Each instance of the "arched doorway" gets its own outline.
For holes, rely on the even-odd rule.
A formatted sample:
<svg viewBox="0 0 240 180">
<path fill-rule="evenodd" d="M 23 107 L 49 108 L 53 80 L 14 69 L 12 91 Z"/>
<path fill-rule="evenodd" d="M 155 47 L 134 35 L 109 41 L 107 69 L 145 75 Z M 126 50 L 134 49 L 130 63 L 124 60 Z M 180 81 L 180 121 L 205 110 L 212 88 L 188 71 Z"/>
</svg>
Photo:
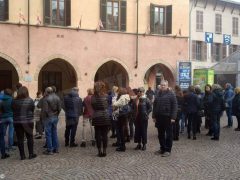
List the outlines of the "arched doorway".
<svg viewBox="0 0 240 180">
<path fill-rule="evenodd" d="M 160 84 L 162 80 L 167 80 L 169 84 L 169 86 L 174 86 L 175 82 L 174 76 L 169 68 L 164 65 L 159 63 L 159 64 L 154 65 L 148 69 L 145 75 L 144 80 L 144 85 L 148 87 L 151 87 L 152 89 L 156 89 L 159 84 Z"/>
<path fill-rule="evenodd" d="M 9 88 L 13 90 L 14 90 L 15 86 L 19 81 L 19 77 L 17 72 L 14 66 L 7 60 L 1 57 L 0 58 L 0 91 L 5 90 L 3 89 Z"/>
<path fill-rule="evenodd" d="M 66 61 L 62 59 L 57 58 L 50 61 L 43 66 L 39 74 L 38 79 L 38 90 L 44 92 L 45 88 L 50 86 L 54 86 L 57 88 L 57 92 L 60 96 L 61 95 L 66 92 L 67 92 L 72 88 L 76 86 L 77 86 L 77 79 L 76 72 L 72 65 Z"/>
<path fill-rule="evenodd" d="M 127 87 L 128 87 L 129 83 L 129 79 L 128 74 L 124 67 L 119 63 L 114 61 L 107 61 L 109 62 L 104 63 L 97 71 L 95 75 L 94 81 L 102 81 L 106 83 L 107 87 L 108 90 L 112 88 L 112 86 Z"/>
</svg>

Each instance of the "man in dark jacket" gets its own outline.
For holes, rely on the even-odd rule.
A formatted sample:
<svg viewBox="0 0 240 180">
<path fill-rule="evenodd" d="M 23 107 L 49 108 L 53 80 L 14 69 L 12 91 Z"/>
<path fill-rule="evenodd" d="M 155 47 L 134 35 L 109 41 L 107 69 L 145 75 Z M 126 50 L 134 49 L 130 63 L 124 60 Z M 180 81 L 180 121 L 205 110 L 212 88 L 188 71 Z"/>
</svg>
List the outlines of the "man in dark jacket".
<svg viewBox="0 0 240 180">
<path fill-rule="evenodd" d="M 42 109 L 43 117 L 44 124 L 46 137 L 47 149 L 48 150 L 44 151 L 44 154 L 48 155 L 52 155 L 54 153 L 58 153 L 58 150 L 59 146 L 57 132 L 58 116 L 61 110 L 61 102 L 58 96 L 54 93 L 52 88 L 51 87 L 47 87 L 45 91 L 46 96 L 47 97 L 43 98 L 43 105 Z"/>
<path fill-rule="evenodd" d="M 225 102 L 226 112 L 228 120 L 228 125 L 225 127 L 229 128 L 232 127 L 233 123 L 232 114 L 232 101 L 234 97 L 234 95 L 233 88 L 230 83 L 226 83 L 225 86 L 224 98 Z"/>
<path fill-rule="evenodd" d="M 69 146 L 69 137 L 70 139 L 70 147 L 76 147 L 79 145 L 75 143 L 75 137 L 79 120 L 79 118 L 82 114 L 82 99 L 80 98 L 78 93 L 79 89 L 76 87 L 74 88 L 72 88 L 71 92 L 66 96 L 64 98 L 64 107 L 66 119 L 66 123 L 65 138 L 65 145 L 66 147 Z"/>
<path fill-rule="evenodd" d="M 186 95 L 184 99 L 186 107 L 187 114 L 188 120 L 188 124 L 187 128 L 188 134 L 188 139 L 192 138 L 191 137 L 191 130 L 193 135 L 193 140 L 196 140 L 196 136 L 198 120 L 197 115 L 198 117 L 197 113 L 199 109 L 200 105 L 199 99 L 197 95 L 195 93 L 195 87 L 193 86 L 189 86 L 187 95 Z"/>
<path fill-rule="evenodd" d="M 161 87 L 158 96 L 155 98 L 153 106 L 153 112 L 152 117 L 155 122 L 155 126 L 157 127 L 158 131 L 158 136 L 160 144 L 160 151 L 157 152 L 161 154 L 162 154 L 163 157 L 171 156 L 170 155 L 172 147 L 173 136 L 172 127 L 172 123 L 174 123 L 176 119 L 177 115 L 177 100 L 175 95 L 168 87 L 168 82 L 166 81 L 162 81 L 160 85 L 161 85 Z"/>
</svg>

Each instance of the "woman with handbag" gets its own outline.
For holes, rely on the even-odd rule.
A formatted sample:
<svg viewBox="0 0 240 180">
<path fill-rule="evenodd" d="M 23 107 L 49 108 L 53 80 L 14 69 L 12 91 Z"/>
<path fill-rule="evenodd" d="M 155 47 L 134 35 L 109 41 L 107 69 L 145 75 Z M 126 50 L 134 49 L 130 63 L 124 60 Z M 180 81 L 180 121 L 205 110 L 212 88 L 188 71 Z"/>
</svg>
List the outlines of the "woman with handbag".
<svg viewBox="0 0 240 180">
<path fill-rule="evenodd" d="M 113 103 L 113 109 L 119 109 L 119 115 L 117 123 L 117 125 L 119 132 L 119 139 L 120 137 L 119 147 L 115 150 L 118 151 L 123 151 L 123 153 L 126 149 L 125 144 L 125 127 L 127 126 L 128 120 L 128 115 L 130 112 L 130 107 L 128 103 L 130 102 L 130 97 L 125 88 L 119 88 L 119 92 L 118 96 L 117 101 Z"/>
</svg>

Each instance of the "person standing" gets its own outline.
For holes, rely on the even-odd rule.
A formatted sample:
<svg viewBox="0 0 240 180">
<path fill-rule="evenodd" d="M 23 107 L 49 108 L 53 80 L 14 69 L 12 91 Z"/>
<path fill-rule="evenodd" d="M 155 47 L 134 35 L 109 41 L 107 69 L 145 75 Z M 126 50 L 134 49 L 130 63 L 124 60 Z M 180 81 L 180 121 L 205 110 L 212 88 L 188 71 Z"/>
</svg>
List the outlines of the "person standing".
<svg viewBox="0 0 240 180">
<path fill-rule="evenodd" d="M 22 160 L 26 159 L 25 153 L 24 150 L 24 137 L 25 135 L 27 139 L 27 143 L 29 154 L 29 159 L 32 159 L 37 157 L 37 156 L 34 152 L 33 148 L 34 144 L 33 139 L 33 132 L 34 124 L 33 120 L 34 116 L 34 101 L 29 97 L 29 93 L 27 87 L 23 86 L 18 89 L 16 100 L 15 98 L 12 103 L 13 114 L 14 126 L 16 133 L 18 145 L 19 150 L 21 159 Z"/>
<path fill-rule="evenodd" d="M 210 101 L 210 111 L 213 123 L 213 138 L 212 136 L 211 140 L 214 140 L 218 141 L 220 136 L 220 117 L 222 116 L 223 112 L 225 109 L 224 101 L 223 96 L 223 92 L 221 86 L 217 84 L 213 84 L 212 87 L 212 95 L 213 95 Z"/>
<path fill-rule="evenodd" d="M 211 85 L 207 84 L 205 87 L 205 93 L 203 99 L 203 104 L 205 116 L 205 128 L 208 129 L 208 134 L 207 132 L 206 136 L 212 136 L 213 132 L 212 127 L 212 122 L 210 110 L 209 107 L 210 109 L 210 101 L 212 98 L 212 89 Z"/>
<path fill-rule="evenodd" d="M 41 139 L 43 134 L 43 124 L 41 114 L 41 108 L 38 107 L 38 105 L 42 97 L 42 92 L 40 91 L 38 91 L 36 95 L 37 95 L 34 101 L 35 108 L 34 115 L 34 120 L 36 124 L 35 125 L 36 132 L 35 139 Z"/>
<path fill-rule="evenodd" d="M 235 115 L 237 119 L 237 124 L 238 122 L 237 128 L 235 128 L 235 131 L 240 131 L 240 87 L 236 87 L 238 88 L 235 88 L 235 96 L 232 103 L 232 109 L 233 115 Z"/>
<path fill-rule="evenodd" d="M 195 90 L 194 86 L 189 86 L 187 95 L 185 97 L 186 110 L 188 119 L 187 129 L 188 135 L 188 139 L 191 139 L 191 133 L 192 131 L 193 139 L 194 140 L 196 140 L 196 136 L 198 121 L 198 117 L 197 113 L 199 109 L 200 104 L 198 96 L 195 94 Z"/>
<path fill-rule="evenodd" d="M 175 95 L 168 87 L 168 82 L 164 80 L 163 80 L 160 85 L 160 90 L 154 101 L 153 108 L 153 112 L 152 116 L 154 123 L 155 121 L 155 126 L 158 130 L 158 137 L 160 145 L 160 151 L 156 152 L 159 153 L 164 157 L 170 156 L 171 151 L 172 147 L 173 138 L 172 123 L 174 123 L 177 117 L 177 100 Z"/>
<path fill-rule="evenodd" d="M 52 88 L 51 87 L 47 87 L 45 91 L 46 97 L 44 97 L 43 101 L 43 105 L 42 109 L 44 120 L 44 126 L 46 138 L 47 151 L 42 152 L 47 155 L 51 155 L 54 153 L 58 153 L 59 143 L 58 144 L 57 125 L 59 120 L 58 117 L 61 110 L 61 102 L 58 96 L 54 93 Z"/>
<path fill-rule="evenodd" d="M 148 87 L 148 90 L 146 91 L 146 95 L 149 100 L 150 100 L 151 104 L 153 103 L 155 93 L 154 92 L 151 88 L 152 87 Z"/>
<path fill-rule="evenodd" d="M 143 87 L 139 88 L 138 89 L 138 95 L 133 106 L 135 118 L 135 131 L 134 142 L 139 144 L 135 147 L 135 150 L 140 150 L 140 149 L 144 151 L 146 150 L 147 138 L 147 134 L 148 122 L 149 114 L 152 110 L 152 106 L 150 100 L 144 95 L 145 90 Z"/>
<path fill-rule="evenodd" d="M 95 130 L 95 137 L 98 150 L 98 156 L 101 157 L 105 157 L 107 154 L 106 150 L 107 148 L 108 136 L 108 132 L 111 126 L 111 120 L 109 114 L 108 108 L 109 108 L 108 100 L 108 96 L 106 93 L 105 83 L 100 81 L 94 84 L 94 94 L 91 99 L 91 103 L 93 108 L 92 125 L 94 126 Z"/>
<path fill-rule="evenodd" d="M 79 145 L 75 143 L 75 139 L 79 118 L 82 114 L 82 99 L 80 98 L 78 93 L 79 89 L 76 87 L 72 88 L 72 89 L 69 94 L 64 97 L 64 106 L 66 121 L 65 140 L 65 147 L 69 146 L 69 139 L 70 141 L 70 147 L 76 147 Z"/>
<path fill-rule="evenodd" d="M 225 102 L 226 112 L 228 120 L 228 122 L 227 126 L 224 127 L 228 128 L 232 127 L 233 123 L 232 114 L 232 101 L 234 97 L 233 87 L 232 87 L 230 83 L 226 83 L 225 86 L 224 98 Z"/>
<path fill-rule="evenodd" d="M 91 99 L 94 93 L 93 89 L 91 88 L 90 87 L 87 91 L 88 95 L 84 98 L 83 105 L 84 110 L 83 113 L 83 125 L 82 136 L 82 140 L 81 147 L 86 147 L 86 126 L 89 125 L 90 129 L 91 138 L 92 146 L 95 146 L 94 133 L 92 125 L 92 123 L 93 109 L 91 103 Z"/>
</svg>

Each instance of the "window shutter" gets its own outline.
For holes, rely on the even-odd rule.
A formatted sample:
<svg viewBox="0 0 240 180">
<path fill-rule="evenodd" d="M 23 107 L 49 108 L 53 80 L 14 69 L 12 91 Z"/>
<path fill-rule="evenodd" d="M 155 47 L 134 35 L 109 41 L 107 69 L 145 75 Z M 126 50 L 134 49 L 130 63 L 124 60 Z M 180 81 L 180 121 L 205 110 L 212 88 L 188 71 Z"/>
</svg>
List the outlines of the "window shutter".
<svg viewBox="0 0 240 180">
<path fill-rule="evenodd" d="M 166 34 L 172 34 L 172 6 L 167 6 L 166 9 Z"/>
<path fill-rule="evenodd" d="M 192 60 L 196 60 L 196 41 L 192 41 Z"/>
<path fill-rule="evenodd" d="M 100 0 L 100 18 L 102 22 L 104 28 L 106 28 L 107 22 L 106 24 L 107 12 L 107 0 Z"/>
<path fill-rule="evenodd" d="M 67 26 L 71 26 L 71 0 L 65 0 L 65 25 Z"/>
<path fill-rule="evenodd" d="M 51 18 L 50 14 L 51 16 L 50 9 L 50 2 L 52 1 L 48 0 L 44 0 L 44 10 L 43 8 L 44 13 L 43 11 L 44 17 L 44 24 L 50 24 L 51 22 Z"/>
<path fill-rule="evenodd" d="M 155 6 L 152 4 L 150 4 L 150 32 L 153 33 L 154 33 L 154 24 L 155 14 L 155 10 L 154 12 Z"/>
<path fill-rule="evenodd" d="M 127 2 L 126 1 L 122 1 L 120 2 L 121 6 L 120 5 L 121 9 L 121 12 L 120 10 L 121 15 L 120 30 L 122 31 L 126 31 L 126 22 L 127 8 Z"/>
<path fill-rule="evenodd" d="M 4 3 L 4 11 L 5 15 L 4 13 L 4 18 L 5 22 L 7 20 L 9 20 L 9 0 L 5 0 Z"/>
<path fill-rule="evenodd" d="M 207 61 L 207 43 L 203 42 L 202 43 L 202 51 L 203 55 L 202 53 L 202 59 L 203 61 Z"/>
</svg>

